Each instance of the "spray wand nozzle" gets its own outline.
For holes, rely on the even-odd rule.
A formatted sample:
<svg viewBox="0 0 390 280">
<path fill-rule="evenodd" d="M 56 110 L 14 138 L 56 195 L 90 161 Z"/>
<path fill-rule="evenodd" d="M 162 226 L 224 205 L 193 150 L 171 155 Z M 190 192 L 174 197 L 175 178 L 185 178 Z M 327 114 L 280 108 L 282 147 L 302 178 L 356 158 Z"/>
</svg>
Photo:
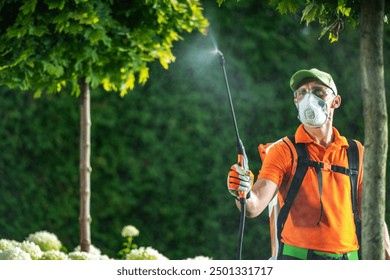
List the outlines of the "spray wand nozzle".
<svg viewBox="0 0 390 280">
<path fill-rule="evenodd" d="M 223 67 L 225 64 L 225 59 L 223 53 L 219 50 L 217 48 L 216 52 L 219 56 L 220 58 L 220 62 Z"/>
</svg>

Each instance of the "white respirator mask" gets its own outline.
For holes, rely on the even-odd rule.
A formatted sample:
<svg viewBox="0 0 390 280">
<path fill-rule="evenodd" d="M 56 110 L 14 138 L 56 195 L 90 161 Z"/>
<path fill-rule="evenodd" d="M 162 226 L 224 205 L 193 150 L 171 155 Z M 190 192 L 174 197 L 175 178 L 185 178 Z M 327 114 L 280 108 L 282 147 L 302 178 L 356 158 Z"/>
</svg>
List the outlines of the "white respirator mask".
<svg viewBox="0 0 390 280">
<path fill-rule="evenodd" d="M 301 122 L 303 124 L 309 127 L 316 128 L 320 127 L 325 124 L 328 118 L 327 107 L 326 102 L 322 99 L 311 93 L 306 93 L 302 99 L 296 106 L 298 110 L 298 118 Z"/>
</svg>

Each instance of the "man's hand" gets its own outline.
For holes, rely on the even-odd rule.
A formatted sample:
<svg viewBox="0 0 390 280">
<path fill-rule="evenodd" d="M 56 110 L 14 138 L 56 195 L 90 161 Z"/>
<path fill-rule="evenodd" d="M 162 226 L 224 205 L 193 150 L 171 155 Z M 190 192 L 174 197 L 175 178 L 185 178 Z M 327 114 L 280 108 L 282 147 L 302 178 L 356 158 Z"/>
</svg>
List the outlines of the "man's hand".
<svg viewBox="0 0 390 280">
<path fill-rule="evenodd" d="M 228 174 L 227 182 L 227 186 L 230 193 L 234 196 L 238 198 L 240 198 L 240 194 L 238 193 L 242 193 L 245 198 L 250 191 L 253 185 L 254 177 L 253 173 L 249 170 L 244 170 L 239 164 L 235 164 L 233 165 L 232 165 Z"/>
</svg>

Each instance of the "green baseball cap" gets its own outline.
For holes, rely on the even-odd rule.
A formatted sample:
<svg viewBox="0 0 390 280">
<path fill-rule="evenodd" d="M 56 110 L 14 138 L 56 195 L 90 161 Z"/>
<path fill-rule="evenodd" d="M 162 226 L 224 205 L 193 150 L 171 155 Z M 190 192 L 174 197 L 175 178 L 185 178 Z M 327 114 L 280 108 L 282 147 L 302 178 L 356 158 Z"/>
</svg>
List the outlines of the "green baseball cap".
<svg viewBox="0 0 390 280">
<path fill-rule="evenodd" d="M 300 85 L 303 80 L 308 78 L 312 78 L 317 79 L 324 84 L 324 85 L 333 90 L 333 91 L 337 96 L 337 89 L 331 75 L 325 72 L 319 70 L 315 68 L 310 69 L 310 70 L 306 69 L 300 70 L 295 73 L 291 78 L 290 81 L 290 86 L 293 91 L 295 91 Z"/>
</svg>

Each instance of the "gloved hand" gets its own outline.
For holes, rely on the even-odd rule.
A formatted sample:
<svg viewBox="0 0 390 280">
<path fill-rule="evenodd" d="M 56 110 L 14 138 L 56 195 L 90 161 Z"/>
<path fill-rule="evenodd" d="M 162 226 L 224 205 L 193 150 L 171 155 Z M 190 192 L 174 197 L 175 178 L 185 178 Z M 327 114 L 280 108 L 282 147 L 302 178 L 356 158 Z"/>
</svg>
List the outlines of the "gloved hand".
<svg viewBox="0 0 390 280">
<path fill-rule="evenodd" d="M 249 194 L 251 189 L 253 185 L 254 177 L 253 173 L 249 170 L 244 170 L 239 164 L 236 164 L 232 165 L 228 174 L 227 182 L 227 186 L 230 193 L 237 198 L 240 198 L 239 192 L 242 192 L 245 196 L 243 197 L 249 198 L 248 194 Z"/>
</svg>

